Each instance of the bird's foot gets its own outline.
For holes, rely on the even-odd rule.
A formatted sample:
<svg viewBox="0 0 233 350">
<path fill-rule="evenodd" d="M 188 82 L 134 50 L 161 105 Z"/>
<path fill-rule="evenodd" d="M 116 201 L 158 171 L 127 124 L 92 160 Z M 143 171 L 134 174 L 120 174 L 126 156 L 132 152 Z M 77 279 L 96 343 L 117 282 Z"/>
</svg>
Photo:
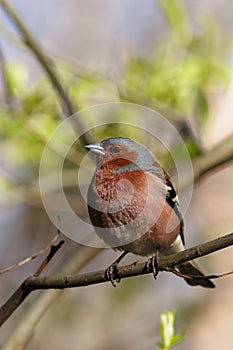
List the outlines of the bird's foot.
<svg viewBox="0 0 233 350">
<path fill-rule="evenodd" d="M 114 281 L 114 276 L 117 276 L 118 268 L 117 269 L 118 264 L 119 263 L 115 262 L 107 268 L 105 273 L 106 275 L 106 279 L 110 281 L 113 287 L 116 287 L 116 285 Z M 120 282 L 120 278 L 118 277 L 119 278 L 115 279 L 118 284 Z"/>
<path fill-rule="evenodd" d="M 158 270 L 158 251 L 156 251 L 156 254 L 152 256 L 152 257 L 148 259 L 146 266 L 147 271 L 150 272 L 152 270 L 154 278 L 155 279 L 156 279 L 159 271 Z"/>
<path fill-rule="evenodd" d="M 118 268 L 117 268 L 119 263 L 128 253 L 128 251 L 126 249 L 118 258 L 118 259 L 107 268 L 105 273 L 106 277 L 106 279 L 110 281 L 114 288 L 115 286 L 116 288 L 116 284 L 114 283 L 114 277 L 118 277 L 116 278 L 115 279 L 117 283 L 119 283 L 121 279 L 118 275 Z"/>
</svg>

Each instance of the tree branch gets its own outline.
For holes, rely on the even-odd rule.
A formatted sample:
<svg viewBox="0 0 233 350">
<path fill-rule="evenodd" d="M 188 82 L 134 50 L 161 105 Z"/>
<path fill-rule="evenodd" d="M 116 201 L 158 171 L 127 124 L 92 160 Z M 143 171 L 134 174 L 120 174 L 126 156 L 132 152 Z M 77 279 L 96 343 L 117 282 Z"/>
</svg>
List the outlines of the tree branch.
<svg viewBox="0 0 233 350">
<path fill-rule="evenodd" d="M 201 179 L 206 175 L 210 173 L 218 170 L 222 167 L 228 166 L 230 162 L 233 162 L 233 135 L 231 135 L 219 142 L 212 148 L 208 151 L 193 160 L 193 179 L 195 183 Z M 190 185 L 191 180 L 189 171 L 187 174 L 185 171 L 182 173 L 182 177 L 181 190 Z"/>
<path fill-rule="evenodd" d="M 27 287 L 25 283 L 27 279 L 20 285 L 20 286 L 7 301 L 0 309 L 0 327 L 9 317 L 18 307 L 26 298 L 31 292 L 31 289 Z M 39 277 L 39 274 L 42 272 L 49 262 L 54 256 L 64 243 L 63 239 L 56 245 L 52 245 L 50 248 L 50 252 L 48 255 L 37 270 L 34 275 L 35 276 Z"/>
<path fill-rule="evenodd" d="M 28 257 L 23 260 L 19 261 L 19 262 L 5 268 L 1 270 L 0 271 L 0 275 L 7 273 L 12 270 L 16 268 L 20 267 L 30 262 L 36 258 L 40 255 L 44 254 L 44 253 L 50 249 L 51 249 L 51 247 L 58 239 L 60 232 L 58 231 L 57 233 L 50 243 L 44 248 L 42 248 L 42 249 L 31 256 Z"/>
<path fill-rule="evenodd" d="M 14 10 L 11 6 L 8 1 L 2 0 L 0 2 L 3 9 L 8 16 L 13 22 L 22 36 L 22 39 L 27 47 L 30 49 L 47 74 L 55 90 L 61 98 L 63 102 L 63 112 L 66 117 L 69 117 L 74 114 L 78 112 L 78 111 L 74 104 L 71 100 L 69 95 L 59 78 L 54 68 L 54 65 L 51 59 L 48 59 L 41 49 L 35 38 L 30 34 L 28 30 Z M 84 144 L 93 143 L 92 138 L 84 132 L 85 128 L 81 120 L 76 119 L 73 122 L 73 126 L 76 131 L 78 129 L 81 134 L 80 138 Z"/>
<path fill-rule="evenodd" d="M 41 65 L 48 75 L 54 87 L 61 97 L 67 109 L 67 113 L 70 115 L 75 114 L 76 110 L 69 98 L 64 88 L 51 65 L 51 60 L 50 63 L 35 40 L 29 32 L 26 27 L 21 20 L 14 10 L 7 1 L 2 0 L 1 5 L 3 9 L 8 16 L 14 23 L 19 31 L 22 35 L 22 39 L 24 42 L 30 49 L 34 54 Z"/>
<path fill-rule="evenodd" d="M 36 299 L 21 313 L 20 320 L 2 347 L 2 350 L 16 349 L 17 348 L 24 349 L 34 333 L 34 329 L 44 315 L 50 310 L 52 306 L 56 307 L 56 305 L 64 294 L 65 290 L 58 290 L 48 290 L 44 291 L 38 295 Z M 77 252 L 77 248 L 73 250 L 69 254 L 65 260 L 58 269 L 58 274 L 63 275 L 67 273 L 67 271 L 71 271 L 77 274 L 85 266 L 97 256 L 101 250 L 101 249 L 94 248 L 85 246 L 80 246 Z"/>
<path fill-rule="evenodd" d="M 5 102 L 5 105 L 9 108 L 7 109 L 11 110 L 13 113 L 15 109 L 15 102 L 13 94 L 9 85 L 8 79 L 7 78 L 5 68 L 6 70 L 6 62 L 4 54 L 1 45 L 0 47 L 0 68 L 2 80 L 3 90 L 3 94 Z"/>
<path fill-rule="evenodd" d="M 57 289 L 70 288 L 84 286 L 106 282 L 107 280 L 105 270 L 78 275 L 76 276 L 61 276 L 63 277 L 42 276 L 37 278 L 32 276 L 28 278 L 25 282 L 26 287 L 31 290 L 42 289 L 59 288 Z M 165 271 L 169 267 L 173 267 L 180 264 L 209 254 L 227 247 L 233 245 L 233 233 L 232 233 L 216 239 L 185 250 L 176 254 L 160 258 L 158 268 L 159 271 Z M 137 262 L 126 266 L 119 267 L 117 274 L 113 277 L 115 280 L 119 278 L 121 279 L 129 277 L 147 274 L 153 271 L 148 271 L 145 267 L 148 262 Z"/>
<path fill-rule="evenodd" d="M 6 321 L 14 311 L 25 299 L 32 291 L 40 289 L 59 289 L 79 287 L 84 286 L 107 282 L 105 270 L 88 273 L 71 276 L 32 276 L 28 277 L 0 309 L 0 326 Z M 180 264 L 206 255 L 233 245 L 233 233 L 221 237 L 185 250 L 182 252 L 172 255 L 160 258 L 159 260 L 158 271 L 165 271 L 170 268 Z M 146 267 L 146 262 L 137 262 L 130 265 L 119 267 L 117 274 L 113 275 L 113 279 L 119 279 L 151 273 Z"/>
<path fill-rule="evenodd" d="M 224 166 L 233 161 L 233 136 L 231 133 L 231 135 L 227 137 L 223 140 L 215 145 L 212 149 L 201 156 L 196 158 L 193 163 L 194 175 L 194 179 L 195 181 L 199 180 L 199 178 L 216 169 L 222 166 Z"/>
</svg>

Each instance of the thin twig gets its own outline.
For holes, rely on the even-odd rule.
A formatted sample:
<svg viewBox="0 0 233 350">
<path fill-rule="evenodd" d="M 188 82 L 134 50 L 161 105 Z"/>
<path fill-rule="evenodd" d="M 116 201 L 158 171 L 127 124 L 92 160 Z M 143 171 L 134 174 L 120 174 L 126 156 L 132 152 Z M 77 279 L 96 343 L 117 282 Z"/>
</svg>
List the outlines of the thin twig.
<svg viewBox="0 0 233 350">
<path fill-rule="evenodd" d="M 56 253 L 62 246 L 65 242 L 64 240 L 61 240 L 56 246 L 52 245 L 50 251 L 50 252 L 46 258 L 44 260 L 38 269 L 34 274 L 35 277 L 39 276 L 46 267 Z"/>
<path fill-rule="evenodd" d="M 51 59 L 48 59 L 46 55 L 44 54 L 36 40 L 30 33 L 15 11 L 11 6 L 8 1 L 2 0 L 0 2 L 3 9 L 8 16 L 13 22 L 21 35 L 22 35 L 22 39 L 27 47 L 29 48 L 43 68 L 47 74 L 54 88 L 63 101 L 63 112 L 66 117 L 69 117 L 74 114 L 78 112 L 78 111 L 71 99 L 69 95 L 57 74 L 54 68 L 54 65 Z M 76 118 L 76 119 L 72 121 L 72 125 L 77 132 L 78 130 L 78 134 L 81 134 L 80 139 L 84 144 L 93 143 L 92 138 L 84 132 L 85 128 L 81 120 Z"/>
<path fill-rule="evenodd" d="M 26 286 L 26 285 L 24 281 L 21 285 L 8 300 L 1 308 L 0 315 L 0 327 L 9 317 L 18 307 L 26 298 L 31 292 L 32 290 Z M 52 246 L 50 252 L 48 256 L 44 261 L 36 272 L 37 275 L 42 272 L 42 271 L 47 265 L 49 261 L 53 258 L 56 253 L 61 247 L 63 245 L 64 241 L 60 241 L 57 245 L 58 246 Z"/>
<path fill-rule="evenodd" d="M 7 267 L 4 269 L 0 270 L 0 275 L 4 275 L 3 274 L 13 270 L 26 264 L 27 264 L 36 258 L 40 255 L 41 255 L 48 251 L 54 243 L 58 240 L 59 234 L 59 232 L 58 231 L 55 237 L 54 235 L 54 237 L 50 243 L 44 248 L 40 250 L 36 253 L 30 256 L 25 259 L 20 261 L 17 263 Z"/>
<path fill-rule="evenodd" d="M 67 113 L 70 115 L 74 114 L 77 111 L 70 100 L 64 88 L 56 74 L 51 64 L 45 56 L 36 41 L 32 36 L 15 11 L 9 4 L 9 2 L 2 0 L 1 5 L 3 9 L 8 16 L 14 23 L 21 34 L 24 42 L 31 50 L 34 54 L 41 65 L 47 73 L 53 85 L 63 100 L 65 104 L 67 109 Z"/>
<path fill-rule="evenodd" d="M 0 48 L 0 68 L 1 72 L 2 80 L 4 95 L 5 103 L 9 110 L 14 111 L 15 107 L 15 104 L 14 97 L 10 88 L 6 74 L 5 68 L 6 70 L 6 64 L 5 57 L 1 46 Z"/>
<path fill-rule="evenodd" d="M 37 298 L 25 309 L 23 311 L 20 315 L 20 320 L 14 328 L 4 344 L 2 346 L 2 350 L 19 349 L 25 349 L 28 342 L 34 334 L 35 327 L 39 323 L 41 319 L 53 306 L 57 309 L 61 302 L 61 298 L 64 294 L 65 290 L 49 290 L 38 293 Z M 81 269 L 97 255 L 102 250 L 85 246 L 81 246 L 73 250 L 69 254 L 67 258 L 58 268 L 59 274 L 64 274 L 68 271 L 71 271 L 76 274 L 81 271 Z"/>
<path fill-rule="evenodd" d="M 205 279 L 203 280 L 212 279 L 216 279 L 231 275 L 232 273 L 233 275 L 233 271 L 230 271 L 219 274 L 203 275 L 187 275 L 176 270 L 176 269 L 167 267 L 165 270 L 174 274 L 179 277 L 192 280 L 193 279 Z"/>
<path fill-rule="evenodd" d="M 20 267 L 30 262 L 39 256 L 43 254 L 51 248 L 51 247 L 58 239 L 60 233 L 59 230 L 52 240 L 47 246 L 31 256 L 26 258 L 23 260 L 10 266 L 5 268 L 1 270 L 0 271 L 0 275 L 1 275 L 19 267 Z"/>
</svg>

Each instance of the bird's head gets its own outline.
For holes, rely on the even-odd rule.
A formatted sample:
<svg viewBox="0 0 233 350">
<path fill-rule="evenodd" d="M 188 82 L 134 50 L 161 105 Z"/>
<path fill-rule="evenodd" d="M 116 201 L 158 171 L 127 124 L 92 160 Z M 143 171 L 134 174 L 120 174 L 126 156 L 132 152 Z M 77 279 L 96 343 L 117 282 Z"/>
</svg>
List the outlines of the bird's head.
<svg viewBox="0 0 233 350">
<path fill-rule="evenodd" d="M 154 163 L 156 161 L 153 155 L 147 148 L 140 144 L 128 138 L 120 137 L 114 138 L 109 138 L 102 141 L 98 144 L 92 144 L 84 146 L 92 152 L 97 155 L 97 168 L 108 167 L 112 172 L 119 173 L 126 171 L 130 171 L 142 169 L 142 170 L 150 168 Z"/>
</svg>

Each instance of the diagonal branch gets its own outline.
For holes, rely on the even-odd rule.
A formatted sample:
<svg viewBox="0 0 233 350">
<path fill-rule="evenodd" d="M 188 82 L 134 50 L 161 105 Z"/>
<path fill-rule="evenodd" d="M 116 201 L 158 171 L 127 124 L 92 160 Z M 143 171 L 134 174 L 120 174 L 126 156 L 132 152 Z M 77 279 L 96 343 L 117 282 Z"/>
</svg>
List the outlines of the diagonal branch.
<svg viewBox="0 0 233 350">
<path fill-rule="evenodd" d="M 14 97 L 7 78 L 5 69 L 6 63 L 5 57 L 1 46 L 0 48 L 0 69 L 2 81 L 3 89 L 4 100 L 5 104 L 8 108 L 10 110 L 13 112 L 15 108 L 15 102 Z"/>
<path fill-rule="evenodd" d="M 215 170 L 216 169 L 227 165 L 228 163 L 233 161 L 233 136 L 232 134 L 227 137 L 215 145 L 211 150 L 200 156 L 195 159 L 193 163 L 194 175 L 194 180 L 196 181 L 200 179 L 200 178 L 210 172 Z"/>
<path fill-rule="evenodd" d="M 29 277 L 25 282 L 26 287 L 31 290 L 43 289 L 58 288 L 70 288 L 84 286 L 106 282 L 107 280 L 105 270 L 93 272 L 72 276 L 53 277 L 51 276 Z M 158 268 L 159 271 L 163 271 L 169 267 L 173 267 L 180 264 L 209 254 L 227 247 L 233 245 L 233 233 L 232 233 L 199 245 L 185 250 L 176 254 L 160 258 Z M 147 271 L 146 266 L 147 262 L 138 262 L 125 266 L 119 267 L 117 274 L 112 279 L 121 279 L 129 277 L 147 274 L 152 272 L 153 270 Z"/>
<path fill-rule="evenodd" d="M 31 289 L 26 286 L 24 281 L 20 286 L 0 309 L 0 327 L 8 318 L 18 307 L 27 297 L 31 292 Z M 54 256 L 64 243 L 63 239 L 56 245 L 52 245 L 50 248 L 50 252 L 48 255 L 37 270 L 34 275 L 39 277 L 40 273 L 42 272 L 49 262 Z"/>
<path fill-rule="evenodd" d="M 12 270 L 16 268 L 20 267 L 30 262 L 39 256 L 43 254 L 50 249 L 51 249 L 51 247 L 58 239 L 60 232 L 57 232 L 57 233 L 54 238 L 53 238 L 51 242 L 49 242 L 45 248 L 42 248 L 42 249 L 31 256 L 28 257 L 23 260 L 19 261 L 19 262 L 5 268 L 1 270 L 0 271 L 0 275 L 7 273 Z"/>
<path fill-rule="evenodd" d="M 233 136 L 232 134 L 219 142 L 214 146 L 207 152 L 199 156 L 193 160 L 193 177 L 195 183 L 200 180 L 204 178 L 208 174 L 210 174 L 222 168 L 227 166 L 233 162 Z M 182 174 L 182 180 L 181 187 L 182 189 L 190 185 L 190 173 L 184 170 Z"/>
<path fill-rule="evenodd" d="M 71 99 L 67 90 L 62 83 L 55 70 L 53 62 L 44 54 L 36 40 L 30 33 L 8 1 L 1 0 L 0 4 L 3 9 L 8 16 L 13 22 L 17 28 L 22 37 L 22 40 L 25 44 L 31 51 L 34 55 L 44 70 L 47 74 L 55 90 L 58 94 L 63 102 L 63 112 L 66 117 L 69 117 L 74 114 L 78 112 L 76 107 Z M 79 131 L 78 134 L 82 134 L 80 138 L 84 144 L 93 143 L 93 141 L 90 136 L 85 133 L 85 129 L 83 124 L 79 117 L 79 119 L 75 119 L 75 123 L 74 121 L 73 124 L 74 129 Z"/>
<path fill-rule="evenodd" d="M 34 54 L 48 75 L 53 85 L 63 100 L 64 104 L 65 104 L 67 109 L 67 113 L 70 115 L 75 114 L 76 110 L 69 98 L 64 88 L 56 74 L 51 64 L 43 53 L 41 49 L 35 40 L 29 32 L 14 10 L 7 1 L 2 0 L 1 3 L 2 8 L 14 23 L 21 34 L 22 35 L 22 39 L 25 43 L 31 50 Z"/>
<path fill-rule="evenodd" d="M 15 310 L 25 299 L 32 291 L 40 289 L 59 289 L 79 287 L 84 286 L 107 282 L 105 270 L 71 276 L 31 276 L 26 279 L 15 292 L 0 309 L 0 326 L 6 321 Z M 233 233 L 229 234 L 213 240 L 185 250 L 182 252 L 159 259 L 158 271 L 166 271 L 167 269 L 188 261 L 198 258 L 233 245 Z M 147 270 L 145 262 L 137 262 L 130 265 L 119 267 L 117 274 L 113 278 L 113 280 L 146 274 L 152 272 Z"/>
</svg>

